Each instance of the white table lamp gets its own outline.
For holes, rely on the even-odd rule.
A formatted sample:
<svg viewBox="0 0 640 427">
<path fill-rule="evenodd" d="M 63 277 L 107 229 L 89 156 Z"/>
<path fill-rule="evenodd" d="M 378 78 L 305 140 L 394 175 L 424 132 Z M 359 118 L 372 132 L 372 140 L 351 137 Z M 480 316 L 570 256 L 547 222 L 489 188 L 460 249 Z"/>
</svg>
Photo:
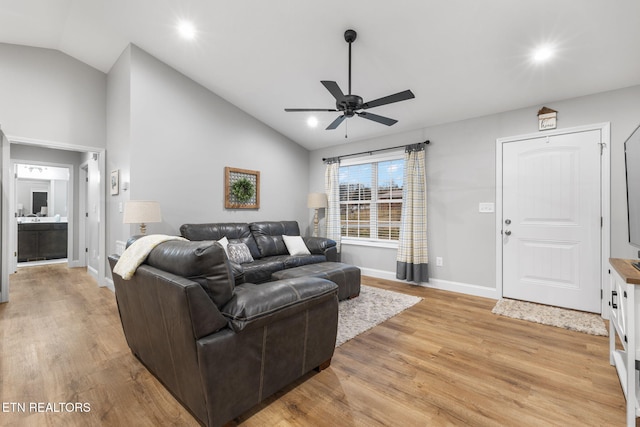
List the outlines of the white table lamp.
<svg viewBox="0 0 640 427">
<path fill-rule="evenodd" d="M 140 233 L 144 235 L 146 232 L 146 223 L 157 223 L 161 222 L 161 211 L 159 202 L 155 201 L 133 200 L 125 202 L 124 208 L 123 223 L 128 224 L 140 223 Z"/>
<path fill-rule="evenodd" d="M 328 207 L 327 195 L 324 193 L 310 193 L 307 200 L 308 208 L 312 208 L 315 209 L 314 222 L 314 226 L 313 237 L 318 237 L 318 225 L 319 221 L 318 216 L 319 209 Z"/>
</svg>

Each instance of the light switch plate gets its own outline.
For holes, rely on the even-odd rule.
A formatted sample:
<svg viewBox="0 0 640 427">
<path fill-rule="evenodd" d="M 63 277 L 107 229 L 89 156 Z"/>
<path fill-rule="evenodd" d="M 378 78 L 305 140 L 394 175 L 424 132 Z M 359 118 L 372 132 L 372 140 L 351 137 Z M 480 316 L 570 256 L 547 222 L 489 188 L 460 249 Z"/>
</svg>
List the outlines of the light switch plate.
<svg viewBox="0 0 640 427">
<path fill-rule="evenodd" d="M 491 213 L 495 212 L 495 204 L 491 202 L 488 202 L 484 203 L 479 203 L 479 212 L 482 213 Z"/>
</svg>

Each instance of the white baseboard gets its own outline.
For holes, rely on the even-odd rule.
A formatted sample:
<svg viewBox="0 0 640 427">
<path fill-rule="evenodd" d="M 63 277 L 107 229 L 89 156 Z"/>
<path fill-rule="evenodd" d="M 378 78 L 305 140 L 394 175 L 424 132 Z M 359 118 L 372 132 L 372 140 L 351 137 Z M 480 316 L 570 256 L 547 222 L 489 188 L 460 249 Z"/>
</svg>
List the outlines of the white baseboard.
<svg viewBox="0 0 640 427">
<path fill-rule="evenodd" d="M 115 288 L 114 283 L 112 279 L 106 277 L 104 281 L 105 282 L 105 286 L 103 286 L 107 288 L 110 290 L 115 293 Z"/>
<path fill-rule="evenodd" d="M 85 266 L 81 264 L 79 260 L 71 260 L 69 261 L 68 262 L 68 267 L 71 268 L 75 268 L 81 267 Z"/>
<path fill-rule="evenodd" d="M 476 296 L 494 299 L 496 300 L 500 299 L 496 289 L 472 284 L 463 283 L 431 278 L 428 283 L 418 284 L 421 286 Z M 380 270 L 360 267 L 362 275 L 415 285 L 416 283 L 397 279 L 394 272 Z"/>
<path fill-rule="evenodd" d="M 87 271 L 91 277 L 93 277 L 99 284 L 100 282 L 98 276 L 98 271 L 90 266 L 87 266 Z"/>
</svg>

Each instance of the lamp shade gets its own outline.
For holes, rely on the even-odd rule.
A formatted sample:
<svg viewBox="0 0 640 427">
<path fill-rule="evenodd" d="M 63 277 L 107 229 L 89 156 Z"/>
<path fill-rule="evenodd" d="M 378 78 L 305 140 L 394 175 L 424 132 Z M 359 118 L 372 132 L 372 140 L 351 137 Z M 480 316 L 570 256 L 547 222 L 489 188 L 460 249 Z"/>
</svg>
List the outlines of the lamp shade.
<svg viewBox="0 0 640 427">
<path fill-rule="evenodd" d="M 326 208 L 328 204 L 327 199 L 327 195 L 324 193 L 310 193 L 307 200 L 308 208 Z"/>
<path fill-rule="evenodd" d="M 123 223 L 127 224 L 142 223 L 156 223 L 161 222 L 161 211 L 159 202 L 155 201 L 133 200 L 125 202 L 124 208 Z"/>
</svg>

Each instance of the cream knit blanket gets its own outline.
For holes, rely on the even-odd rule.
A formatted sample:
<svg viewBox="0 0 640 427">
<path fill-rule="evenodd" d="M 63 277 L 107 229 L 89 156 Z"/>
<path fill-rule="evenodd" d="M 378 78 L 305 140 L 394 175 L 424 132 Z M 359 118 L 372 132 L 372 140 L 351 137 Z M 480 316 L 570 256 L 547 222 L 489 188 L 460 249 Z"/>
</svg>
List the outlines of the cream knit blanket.
<svg viewBox="0 0 640 427">
<path fill-rule="evenodd" d="M 172 240 L 181 240 L 186 241 L 188 240 L 178 236 L 173 236 L 157 234 L 141 237 L 128 247 L 121 256 L 115 266 L 113 272 L 119 275 L 125 280 L 131 279 L 139 265 L 144 262 L 151 250 L 161 243 Z"/>
</svg>

